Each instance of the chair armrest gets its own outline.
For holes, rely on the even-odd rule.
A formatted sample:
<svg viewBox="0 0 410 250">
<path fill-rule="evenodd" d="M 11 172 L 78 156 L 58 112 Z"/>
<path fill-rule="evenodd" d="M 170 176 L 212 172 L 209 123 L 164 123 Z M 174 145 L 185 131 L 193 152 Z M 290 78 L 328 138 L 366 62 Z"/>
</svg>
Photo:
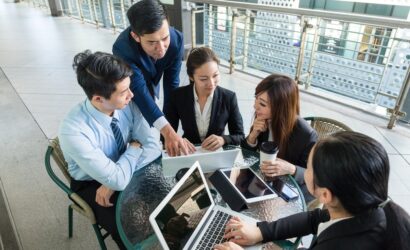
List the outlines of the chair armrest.
<svg viewBox="0 0 410 250">
<path fill-rule="evenodd" d="M 73 192 L 72 193 L 69 197 L 74 203 L 70 206 L 74 209 L 81 214 L 89 218 L 92 224 L 97 224 L 96 219 L 92 209 L 91 208 L 88 204 L 88 203 L 83 200 L 79 195 Z"/>
</svg>

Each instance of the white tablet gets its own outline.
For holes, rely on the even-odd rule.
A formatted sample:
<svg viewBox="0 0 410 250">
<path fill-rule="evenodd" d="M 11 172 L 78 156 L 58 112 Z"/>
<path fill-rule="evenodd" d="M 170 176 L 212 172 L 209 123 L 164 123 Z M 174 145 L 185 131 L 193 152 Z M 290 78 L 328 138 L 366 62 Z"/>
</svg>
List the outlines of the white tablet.
<svg viewBox="0 0 410 250">
<path fill-rule="evenodd" d="M 276 193 L 250 168 L 229 168 L 225 169 L 220 170 L 227 179 L 233 186 L 235 189 L 242 197 L 247 203 L 251 203 L 260 201 L 270 199 L 277 197 Z"/>
</svg>

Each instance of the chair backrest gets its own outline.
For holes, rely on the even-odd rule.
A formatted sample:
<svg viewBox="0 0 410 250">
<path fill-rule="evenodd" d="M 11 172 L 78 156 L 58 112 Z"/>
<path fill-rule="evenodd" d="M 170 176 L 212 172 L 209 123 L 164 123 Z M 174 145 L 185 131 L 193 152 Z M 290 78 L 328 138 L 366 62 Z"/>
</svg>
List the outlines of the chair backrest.
<svg viewBox="0 0 410 250">
<path fill-rule="evenodd" d="M 58 138 L 57 138 L 50 140 L 45 157 L 45 166 L 48 174 L 54 182 L 70 196 L 74 193 L 73 192 L 70 188 L 69 186 L 71 182 L 71 177 L 68 172 L 68 165 L 65 160 L 60 147 L 59 144 Z M 55 173 L 51 164 L 51 158 L 53 158 L 56 164 L 62 172 L 68 182 L 68 185 L 59 178 Z"/>
<path fill-rule="evenodd" d="M 58 137 L 57 137 L 54 139 L 50 140 L 50 146 L 53 149 L 51 153 L 52 156 L 57 165 L 58 166 L 69 183 L 71 183 L 71 177 L 68 171 L 68 166 L 67 162 L 66 162 L 60 146 Z"/>
<path fill-rule="evenodd" d="M 341 131 L 352 131 L 352 129 L 346 125 L 340 122 L 330 118 L 320 117 L 305 117 L 304 119 L 309 122 L 310 122 L 311 127 L 315 129 L 318 134 L 318 138 L 321 139 L 331 134 Z"/>
<path fill-rule="evenodd" d="M 45 164 L 47 172 L 53 181 L 62 189 L 67 193 L 70 198 L 74 203 L 70 205 L 73 209 L 77 211 L 83 215 L 89 218 L 92 224 L 96 224 L 96 220 L 93 212 L 90 206 L 77 194 L 71 190 L 69 186 L 60 179 L 54 172 L 52 168 L 50 159 L 53 158 L 56 164 L 62 172 L 66 179 L 70 184 L 72 179 L 68 172 L 68 165 L 63 155 L 62 151 L 60 147 L 58 138 L 50 140 L 50 142 L 46 153 L 45 160 Z"/>
</svg>

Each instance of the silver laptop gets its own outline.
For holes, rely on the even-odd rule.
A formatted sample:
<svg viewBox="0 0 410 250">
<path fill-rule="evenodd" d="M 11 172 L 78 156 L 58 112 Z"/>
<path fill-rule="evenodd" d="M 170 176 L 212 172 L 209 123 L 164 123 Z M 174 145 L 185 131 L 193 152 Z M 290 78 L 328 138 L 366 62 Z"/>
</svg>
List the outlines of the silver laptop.
<svg viewBox="0 0 410 250">
<path fill-rule="evenodd" d="M 238 148 L 226 150 L 211 151 L 203 150 L 199 146 L 194 154 L 172 157 L 168 156 L 165 152 L 163 152 L 162 159 L 163 175 L 167 177 L 172 176 L 172 177 L 182 168 L 189 168 L 197 161 L 201 164 L 201 168 L 205 173 L 212 172 L 218 169 L 225 168 L 231 168 L 239 156 L 240 158 L 240 149 Z"/>
<path fill-rule="evenodd" d="M 208 187 L 204 176 L 198 162 L 193 165 L 151 214 L 149 219 L 152 226 L 163 249 L 213 249 L 214 245 L 225 241 L 223 238 L 225 226 L 231 216 L 237 216 L 250 223 L 256 223 L 257 220 L 233 211 L 215 204 Z M 248 249 L 262 249 L 262 245 L 245 248 Z"/>
</svg>

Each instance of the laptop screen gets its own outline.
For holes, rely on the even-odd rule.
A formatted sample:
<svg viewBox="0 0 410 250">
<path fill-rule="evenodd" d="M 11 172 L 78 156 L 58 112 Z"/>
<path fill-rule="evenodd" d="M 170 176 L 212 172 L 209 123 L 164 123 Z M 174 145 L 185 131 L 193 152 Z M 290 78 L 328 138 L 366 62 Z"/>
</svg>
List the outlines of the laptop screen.
<svg viewBox="0 0 410 250">
<path fill-rule="evenodd" d="M 173 190 L 174 194 L 158 214 L 155 218 L 156 222 L 169 249 L 183 249 L 193 233 L 198 227 L 202 225 L 207 212 L 211 205 L 211 198 L 208 193 L 198 168 L 197 166 L 187 179 L 184 178 L 180 181 L 185 180 L 178 190 Z"/>
</svg>

